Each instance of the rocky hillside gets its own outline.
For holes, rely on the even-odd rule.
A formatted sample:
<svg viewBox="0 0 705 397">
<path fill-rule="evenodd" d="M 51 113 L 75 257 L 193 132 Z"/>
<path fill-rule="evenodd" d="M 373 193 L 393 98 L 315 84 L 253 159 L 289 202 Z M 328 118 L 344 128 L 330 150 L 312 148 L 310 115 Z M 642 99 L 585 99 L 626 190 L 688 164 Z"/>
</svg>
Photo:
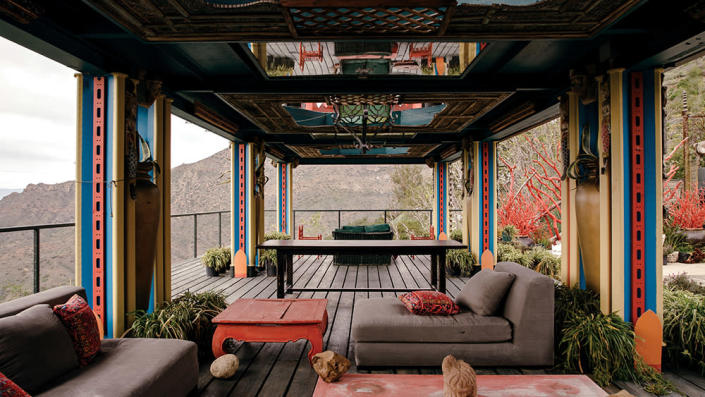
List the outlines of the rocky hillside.
<svg viewBox="0 0 705 397">
<path fill-rule="evenodd" d="M 391 176 L 394 166 L 300 166 L 294 172 L 294 209 L 381 209 L 393 206 Z M 230 203 L 229 182 L 229 152 L 224 150 L 195 163 L 181 165 L 172 169 L 172 214 L 228 210 Z M 7 226 L 74 222 L 74 181 L 52 185 L 40 184 L 27 186 L 22 192 L 13 192 L 0 199 L 0 227 Z M 31 291 L 32 261 L 32 232 L 0 233 L 0 302 Z M 42 231 L 41 236 L 41 288 L 64 284 L 73 279 L 74 247 L 73 228 Z M 172 219 L 172 257 L 175 262 L 193 257 L 193 217 Z M 337 224 L 337 213 L 299 213 L 296 224 L 306 223 L 306 234 L 329 233 Z M 216 214 L 198 218 L 198 254 L 218 244 L 218 222 Z M 274 169 L 268 161 L 265 171 L 269 179 L 265 191 L 265 205 L 268 210 L 274 210 L 275 179 Z M 342 217 L 342 223 L 376 221 L 383 214 L 345 213 Z M 224 214 L 222 220 L 223 229 L 222 240 L 225 245 L 229 243 L 229 216 Z M 267 211 L 266 217 L 267 230 L 274 230 L 274 211 Z M 425 166 L 414 166 L 430 179 L 430 169 Z"/>
</svg>

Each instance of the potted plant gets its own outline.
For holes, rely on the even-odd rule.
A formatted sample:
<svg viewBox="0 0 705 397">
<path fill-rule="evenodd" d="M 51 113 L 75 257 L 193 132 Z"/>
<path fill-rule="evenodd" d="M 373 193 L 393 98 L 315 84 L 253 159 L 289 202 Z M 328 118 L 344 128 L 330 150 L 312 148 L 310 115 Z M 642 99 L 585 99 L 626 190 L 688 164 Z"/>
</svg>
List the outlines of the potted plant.
<svg viewBox="0 0 705 397">
<path fill-rule="evenodd" d="M 663 243 L 664 263 L 685 262 L 693 251 L 693 246 L 687 241 L 687 237 L 679 227 L 675 225 L 673 221 L 672 220 L 664 222 L 664 239 Z M 681 261 L 681 255 L 683 256 Z"/>
<path fill-rule="evenodd" d="M 259 250 L 258 264 L 260 268 L 266 268 L 267 276 L 276 276 L 276 266 L 277 258 L 275 250 Z M 290 236 L 284 233 L 276 232 L 271 232 L 264 235 L 264 241 L 273 240 L 289 240 L 292 238 Z"/>
<path fill-rule="evenodd" d="M 599 163 L 598 156 L 593 153 L 590 143 L 592 134 L 587 123 L 583 128 L 580 151 L 573 163 L 569 165 L 565 177 L 576 180 L 575 206 L 578 234 L 578 242 L 583 263 L 583 267 L 587 286 L 595 291 L 599 291 L 600 285 L 600 264 L 599 257 L 600 249 L 599 216 L 594 215 L 599 213 Z"/>
<path fill-rule="evenodd" d="M 453 249 L 447 251 L 446 260 L 446 270 L 448 275 L 455 276 L 471 276 L 474 272 L 474 266 L 477 262 L 476 257 L 466 249 Z"/>
<path fill-rule="evenodd" d="M 671 219 L 673 225 L 681 229 L 683 234 L 686 236 L 686 241 L 692 244 L 699 244 L 705 242 L 705 229 L 702 228 L 705 221 L 705 201 L 703 198 L 704 191 L 700 190 L 685 191 L 673 199 L 667 206 L 667 211 Z"/>
<path fill-rule="evenodd" d="M 225 259 L 221 248 L 212 248 L 207 250 L 201 258 L 202 263 L 205 267 L 207 276 L 212 277 L 217 275 L 225 270 L 228 262 L 230 261 L 229 256 L 227 260 Z"/>
</svg>

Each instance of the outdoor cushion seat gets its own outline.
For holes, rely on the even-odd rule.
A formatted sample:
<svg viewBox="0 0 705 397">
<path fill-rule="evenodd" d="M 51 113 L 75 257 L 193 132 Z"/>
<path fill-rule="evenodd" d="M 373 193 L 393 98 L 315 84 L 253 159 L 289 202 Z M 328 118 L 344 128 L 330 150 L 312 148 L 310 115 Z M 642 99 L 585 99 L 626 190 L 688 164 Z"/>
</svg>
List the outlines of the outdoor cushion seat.
<svg viewBox="0 0 705 397">
<path fill-rule="evenodd" d="M 198 369 L 197 348 L 193 342 L 169 339 L 156 339 L 122 338 L 104 340 L 101 345 L 101 353 L 87 366 L 73 371 L 58 379 L 54 385 L 38 396 L 61 396 L 72 397 L 84 395 L 107 396 L 186 396 L 197 382 Z"/>
<path fill-rule="evenodd" d="M 362 342 L 430 342 L 455 343 L 473 343 L 502 342 L 512 340 L 512 329 L 510 324 L 506 319 L 496 316 L 481 316 L 469 311 L 464 311 L 454 315 L 417 315 L 410 312 L 398 298 L 389 297 L 363 300 L 356 303 L 353 318 L 352 335 L 355 341 Z"/>
</svg>

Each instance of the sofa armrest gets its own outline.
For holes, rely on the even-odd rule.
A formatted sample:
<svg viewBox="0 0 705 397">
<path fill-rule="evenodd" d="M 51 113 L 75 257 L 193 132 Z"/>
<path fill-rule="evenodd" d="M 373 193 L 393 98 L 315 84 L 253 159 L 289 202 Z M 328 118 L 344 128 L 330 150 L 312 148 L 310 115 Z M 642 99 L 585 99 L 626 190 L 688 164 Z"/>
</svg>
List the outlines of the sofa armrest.
<svg viewBox="0 0 705 397">
<path fill-rule="evenodd" d="M 554 281 L 548 277 L 515 263 L 507 262 L 501 262 L 496 265 L 495 270 L 515 274 L 516 278 L 507 295 L 503 312 L 503 316 L 513 324 L 513 342 L 519 349 L 520 354 L 529 356 L 546 365 L 552 365 L 553 361 L 554 339 L 554 300 L 555 292 Z"/>
<path fill-rule="evenodd" d="M 86 295 L 85 291 L 82 287 L 70 286 L 61 286 L 23 297 L 4 303 L 0 303 L 0 318 L 14 315 L 26 309 L 39 304 L 48 304 L 53 307 L 55 305 L 65 303 L 72 295 L 77 294 L 86 299 Z"/>
</svg>

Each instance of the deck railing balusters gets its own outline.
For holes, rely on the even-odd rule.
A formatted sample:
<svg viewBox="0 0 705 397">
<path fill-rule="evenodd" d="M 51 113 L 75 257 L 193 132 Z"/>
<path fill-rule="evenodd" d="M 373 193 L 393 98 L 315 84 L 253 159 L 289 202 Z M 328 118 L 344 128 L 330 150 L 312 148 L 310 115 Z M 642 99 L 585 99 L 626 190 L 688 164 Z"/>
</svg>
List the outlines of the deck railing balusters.
<svg viewBox="0 0 705 397">
<path fill-rule="evenodd" d="M 45 224 L 22 226 L 4 227 L 0 228 L 0 234 L 4 233 L 26 231 L 32 231 L 33 235 L 33 289 L 35 293 L 40 291 L 40 260 L 41 256 L 40 239 L 40 231 L 44 229 L 56 229 L 61 228 L 74 227 L 75 223 L 59 223 L 55 224 Z M 389 213 L 412 212 L 427 212 L 429 216 L 429 224 L 432 223 L 432 210 L 426 209 L 354 209 L 350 210 L 346 209 L 330 209 L 326 210 L 293 210 L 293 230 L 296 226 L 296 216 L 297 212 L 317 213 L 322 212 L 326 213 L 337 212 L 338 228 L 342 227 L 342 212 L 362 212 L 366 213 L 383 212 L 384 223 L 387 223 Z M 198 217 L 205 215 L 218 215 L 218 243 L 222 248 L 222 215 L 231 211 L 211 211 L 209 212 L 188 213 L 180 214 L 172 214 L 170 218 L 189 217 L 193 217 L 193 258 L 198 257 Z M 451 209 L 450 213 L 462 211 L 457 209 Z M 267 214 L 277 210 L 265 210 Z"/>
</svg>

